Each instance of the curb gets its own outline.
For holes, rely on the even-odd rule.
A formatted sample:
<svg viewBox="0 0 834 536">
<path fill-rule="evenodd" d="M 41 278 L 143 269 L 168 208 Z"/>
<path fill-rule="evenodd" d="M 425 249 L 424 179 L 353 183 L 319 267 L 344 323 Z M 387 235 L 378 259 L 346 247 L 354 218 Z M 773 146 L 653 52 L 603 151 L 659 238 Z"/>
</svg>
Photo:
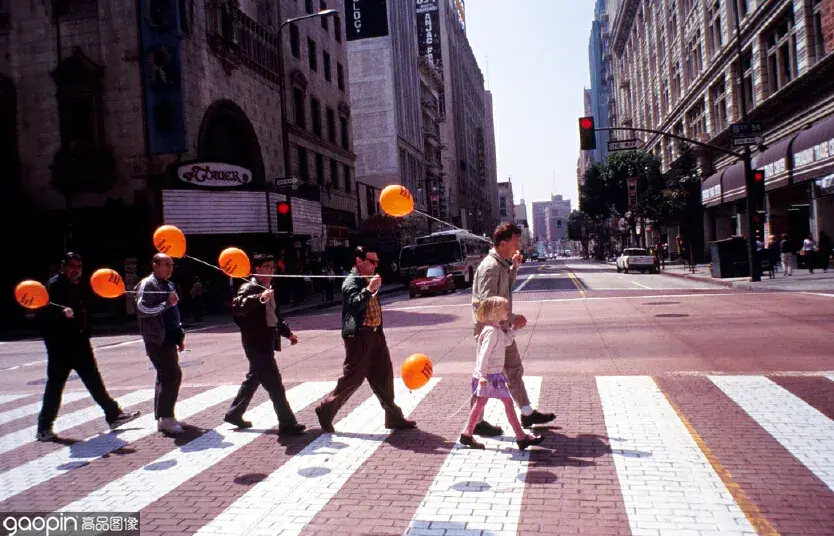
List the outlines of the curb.
<svg viewBox="0 0 834 536">
<path fill-rule="evenodd" d="M 661 275 L 678 278 L 714 284 L 731 288 L 740 288 L 735 286 L 732 282 L 713 278 L 709 279 L 692 275 L 693 274 L 686 274 L 665 272 L 661 272 Z"/>
</svg>

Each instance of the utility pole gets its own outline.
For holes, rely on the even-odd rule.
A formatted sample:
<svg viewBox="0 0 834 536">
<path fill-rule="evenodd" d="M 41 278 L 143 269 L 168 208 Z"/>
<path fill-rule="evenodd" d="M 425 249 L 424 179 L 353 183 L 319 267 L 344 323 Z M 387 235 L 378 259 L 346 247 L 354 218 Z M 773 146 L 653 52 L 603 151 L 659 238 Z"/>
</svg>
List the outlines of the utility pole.
<svg viewBox="0 0 834 536">
<path fill-rule="evenodd" d="M 748 253 L 748 259 L 750 274 L 750 281 L 755 282 L 761 281 L 761 271 L 759 263 L 754 226 L 754 214 L 757 209 L 757 200 L 753 198 L 756 191 L 753 182 L 751 160 L 749 145 L 744 145 L 742 153 L 743 168 L 746 191 L 746 218 Z M 740 25 L 740 18 L 737 11 L 735 17 L 736 42 L 738 69 L 737 86 L 740 98 L 741 118 L 742 122 L 747 122 L 747 107 L 744 84 L 743 59 L 743 52 Z"/>
</svg>

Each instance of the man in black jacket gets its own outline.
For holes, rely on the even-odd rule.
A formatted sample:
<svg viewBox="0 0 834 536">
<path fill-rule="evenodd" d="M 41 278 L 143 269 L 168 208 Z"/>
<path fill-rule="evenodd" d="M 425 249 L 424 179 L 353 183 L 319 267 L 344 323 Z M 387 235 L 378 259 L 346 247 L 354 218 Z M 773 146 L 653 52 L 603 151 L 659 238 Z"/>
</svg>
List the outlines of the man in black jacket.
<svg viewBox="0 0 834 536">
<path fill-rule="evenodd" d="M 416 422 L 405 418 L 401 409 L 394 401 L 394 380 L 393 367 L 383 330 L 382 311 L 377 295 L 381 282 L 380 275 L 373 275 L 379 264 L 377 253 L 370 248 L 359 246 L 354 251 L 354 267 L 342 285 L 342 331 L 346 352 L 342 375 L 339 379 L 335 389 L 316 409 L 321 428 L 326 432 L 334 433 L 333 419 L 341 407 L 362 384 L 365 378 L 385 411 L 385 427 L 389 429 L 407 429 L 416 427 Z"/>
<path fill-rule="evenodd" d="M 50 279 L 46 285 L 51 301 L 64 307 L 48 306 L 43 310 L 43 336 L 48 355 L 46 383 L 42 409 L 39 416 L 36 437 L 37 441 L 55 441 L 57 437 L 52 429 L 61 404 L 62 394 L 71 371 L 75 370 L 97 404 L 102 408 L 110 428 L 114 429 L 137 418 L 141 412 L 126 413 L 108 393 L 99 372 L 90 340 L 91 334 L 91 320 L 87 305 L 90 298 L 89 288 L 81 283 L 82 267 L 82 257 L 75 253 L 67 253 L 63 259 L 61 271 Z"/>
<path fill-rule="evenodd" d="M 224 418 L 225 421 L 241 428 L 250 428 L 252 423 L 243 419 L 243 415 L 248 407 L 259 385 L 263 386 L 268 392 L 279 420 L 279 433 L 289 435 L 299 435 L 307 427 L 298 423 L 286 397 L 286 393 L 274 354 L 275 350 L 280 351 L 280 336 L 286 337 L 294 346 L 298 341 L 297 335 L 293 334 L 288 324 L 280 317 L 280 313 L 271 284 L 275 268 L 274 258 L 269 255 L 257 254 L 253 260 L 253 269 L 255 274 L 250 281 L 242 285 L 233 301 L 233 309 L 236 322 L 240 328 L 243 348 L 250 365 L 247 375 Z"/>
</svg>

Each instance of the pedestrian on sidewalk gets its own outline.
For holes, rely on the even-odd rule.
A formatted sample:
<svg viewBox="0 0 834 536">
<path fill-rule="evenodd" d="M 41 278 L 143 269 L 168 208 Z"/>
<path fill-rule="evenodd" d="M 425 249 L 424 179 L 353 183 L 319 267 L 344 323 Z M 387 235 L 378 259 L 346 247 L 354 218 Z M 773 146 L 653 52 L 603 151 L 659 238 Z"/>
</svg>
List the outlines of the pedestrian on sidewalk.
<svg viewBox="0 0 834 536">
<path fill-rule="evenodd" d="M 807 238 L 804 241 L 800 253 L 803 257 L 810 274 L 814 274 L 814 269 L 816 262 L 816 253 L 817 247 L 812 234 L 809 234 Z"/>
<path fill-rule="evenodd" d="M 471 383 L 471 392 L 476 401 L 472 406 L 467 424 L 459 440 L 462 444 L 474 449 L 485 449 L 484 445 L 473 438 L 473 434 L 476 424 L 480 420 L 488 399 L 493 398 L 499 399 L 503 403 L 507 417 L 516 435 L 516 441 L 519 448 L 524 451 L 529 446 L 541 443 L 545 437 L 526 434 L 523 429 L 516 414 L 507 379 L 503 372 L 506 348 L 514 343 L 513 329 L 503 330 L 501 324 L 507 322 L 510 314 L 510 305 L 507 299 L 495 296 L 481 301 L 475 314 L 477 319 L 483 326 L 477 342 L 476 364 Z"/>
<path fill-rule="evenodd" d="M 107 391 L 98 368 L 91 342 L 91 320 L 88 307 L 90 293 L 87 285 L 81 283 L 82 258 L 79 254 L 70 252 L 65 255 L 61 265 L 61 271 L 48 280 L 46 287 L 51 301 L 64 307 L 49 306 L 43 309 L 41 320 L 44 341 L 47 351 L 47 380 L 37 426 L 36 441 L 54 441 L 58 439 L 52 428 L 59 411 L 65 386 L 71 371 L 75 370 L 96 403 L 100 406 L 111 429 L 115 429 L 139 416 L 141 412 L 125 413 Z"/>
<path fill-rule="evenodd" d="M 832 241 L 828 234 L 824 231 L 820 231 L 820 236 L 818 252 L 819 267 L 823 269 L 824 272 L 827 272 L 830 263 L 830 259 L 832 252 Z"/>
<path fill-rule="evenodd" d="M 788 234 L 784 233 L 781 237 L 782 238 L 779 246 L 781 253 L 781 264 L 782 262 L 784 276 L 792 276 L 795 263 L 795 251 L 796 249 Z"/>
<path fill-rule="evenodd" d="M 144 341 L 146 352 L 157 372 L 154 402 L 154 412 L 158 431 L 169 434 L 179 434 L 183 432 L 182 423 L 175 418 L 175 407 L 178 396 L 182 378 L 178 352 L 184 351 L 185 346 L 184 342 L 185 334 L 181 324 L 180 312 L 178 307 L 179 297 L 171 280 L 174 268 L 173 258 L 165 254 L 159 253 L 153 256 L 152 267 L 152 274 L 141 280 L 137 287 L 136 302 L 140 333 Z"/>
<path fill-rule="evenodd" d="M 416 421 L 406 419 L 402 410 L 394 401 L 394 378 L 393 367 L 383 328 L 382 309 L 377 296 L 382 280 L 375 272 L 379 265 L 379 259 L 375 250 L 359 245 L 353 252 L 354 266 L 342 286 L 342 335 L 346 352 L 342 376 L 338 379 L 336 387 L 315 410 L 322 429 L 327 432 L 334 433 L 333 420 L 339 410 L 366 379 L 385 412 L 385 427 L 389 429 L 407 429 L 416 427 Z"/>
<path fill-rule="evenodd" d="M 512 313 L 512 290 L 522 258 L 519 248 L 522 231 L 517 225 L 507 222 L 497 227 L 493 235 L 493 247 L 479 266 L 474 276 L 472 287 L 472 296 L 474 335 L 477 342 L 485 324 L 478 321 L 476 312 L 481 302 L 490 297 L 503 297 L 509 302 L 510 309 L 507 320 L 502 323 L 503 330 L 507 330 L 511 327 L 522 330 L 526 325 L 526 317 Z M 542 413 L 532 408 L 523 379 L 523 365 L 517 345 L 514 341 L 505 348 L 504 373 L 509 381 L 509 387 L 512 397 L 521 410 L 522 416 L 521 421 L 523 426 L 529 428 L 536 424 L 542 424 L 555 420 L 555 413 Z M 502 428 L 482 420 L 474 427 L 474 433 L 483 436 L 496 436 L 504 434 Z M 473 396 L 471 402 L 474 407 L 477 398 Z"/>
<path fill-rule="evenodd" d="M 275 356 L 275 351 L 281 351 L 281 337 L 286 337 L 292 345 L 298 344 L 298 338 L 283 318 L 272 287 L 275 264 L 273 256 L 265 254 L 256 254 L 253 258 L 254 277 L 240 287 L 233 301 L 234 320 L 240 328 L 243 348 L 249 364 L 249 370 L 235 398 L 224 416 L 224 421 L 242 428 L 250 428 L 253 423 L 242 418 L 260 384 L 268 393 L 279 421 L 279 435 L 299 435 L 306 429 L 305 425 L 298 423 L 289 403 Z"/>
</svg>

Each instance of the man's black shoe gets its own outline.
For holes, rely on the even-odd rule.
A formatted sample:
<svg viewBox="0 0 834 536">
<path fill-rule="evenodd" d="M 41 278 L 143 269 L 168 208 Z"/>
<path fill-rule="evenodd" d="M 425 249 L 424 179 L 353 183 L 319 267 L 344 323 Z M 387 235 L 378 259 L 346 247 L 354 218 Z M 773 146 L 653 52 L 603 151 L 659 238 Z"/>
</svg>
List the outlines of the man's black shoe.
<svg viewBox="0 0 834 536">
<path fill-rule="evenodd" d="M 296 424 L 281 428 L 278 430 L 279 435 L 285 435 L 294 436 L 301 435 L 306 429 L 306 425 L 296 423 Z"/>
<path fill-rule="evenodd" d="M 244 420 L 241 416 L 234 416 L 224 415 L 224 421 L 235 426 L 239 428 L 252 428 L 252 422 Z"/>
<path fill-rule="evenodd" d="M 417 427 L 416 421 L 410 420 L 403 420 L 403 421 L 392 424 L 385 423 L 385 429 L 403 430 L 401 429 L 412 429 Z"/>
<path fill-rule="evenodd" d="M 492 437 L 499 436 L 503 435 L 503 430 L 501 427 L 491 424 L 486 421 L 479 421 L 474 428 L 474 434 L 484 437 Z"/>
<path fill-rule="evenodd" d="M 328 433 L 336 433 L 331 419 L 325 418 L 322 411 L 320 407 L 317 407 L 315 410 L 322 430 Z"/>
<path fill-rule="evenodd" d="M 552 421 L 556 418 L 555 414 L 551 413 L 543 414 L 536 410 L 534 410 L 531 414 L 526 416 L 524 415 L 521 416 L 521 423 L 524 428 L 529 428 L 537 424 L 544 424 Z"/>
</svg>

